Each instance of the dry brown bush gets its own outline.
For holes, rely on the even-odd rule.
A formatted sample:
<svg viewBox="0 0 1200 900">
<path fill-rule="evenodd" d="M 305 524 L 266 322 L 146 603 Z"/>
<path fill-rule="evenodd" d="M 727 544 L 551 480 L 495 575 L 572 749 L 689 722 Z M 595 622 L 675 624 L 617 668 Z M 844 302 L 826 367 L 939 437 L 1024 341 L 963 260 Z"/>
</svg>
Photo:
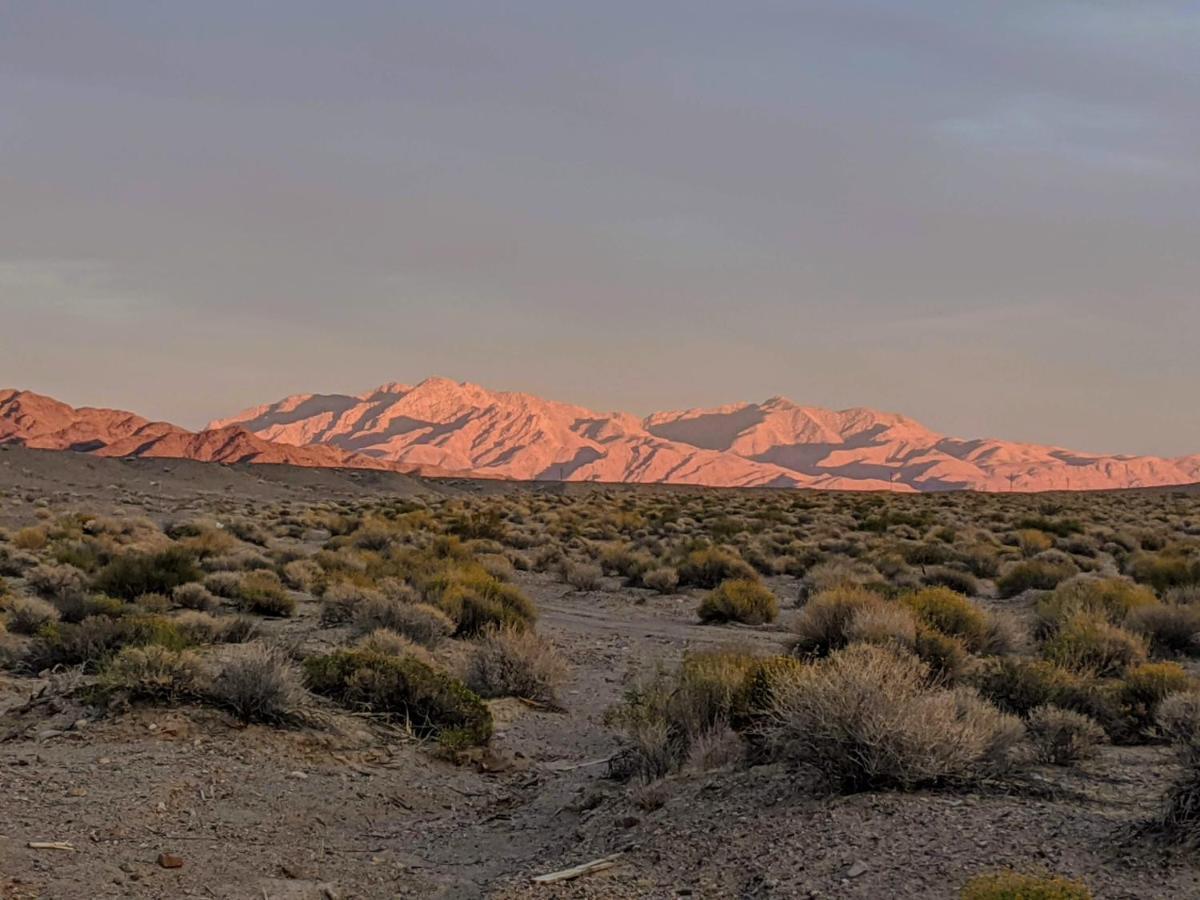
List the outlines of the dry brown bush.
<svg viewBox="0 0 1200 900">
<path fill-rule="evenodd" d="M 509 628 L 489 630 L 483 637 L 469 661 L 466 679 L 468 686 L 482 697 L 514 696 L 552 705 L 557 704 L 557 691 L 566 676 L 566 665 L 556 650 L 543 638 L 530 629 L 518 630 Z"/>
</svg>

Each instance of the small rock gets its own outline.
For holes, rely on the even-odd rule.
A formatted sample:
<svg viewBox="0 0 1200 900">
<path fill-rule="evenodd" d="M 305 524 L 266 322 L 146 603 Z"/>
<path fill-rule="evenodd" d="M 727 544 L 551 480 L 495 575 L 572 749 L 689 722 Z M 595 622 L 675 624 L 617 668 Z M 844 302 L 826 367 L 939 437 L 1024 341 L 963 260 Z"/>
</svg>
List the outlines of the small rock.
<svg viewBox="0 0 1200 900">
<path fill-rule="evenodd" d="M 861 861 L 856 861 L 848 868 L 845 874 L 846 878 L 855 878 L 859 877 L 867 872 L 869 868 L 867 864 Z"/>
<path fill-rule="evenodd" d="M 167 869 L 175 869 L 182 868 L 184 861 L 181 857 L 167 852 L 161 852 L 157 858 L 157 862 L 160 867 Z"/>
</svg>

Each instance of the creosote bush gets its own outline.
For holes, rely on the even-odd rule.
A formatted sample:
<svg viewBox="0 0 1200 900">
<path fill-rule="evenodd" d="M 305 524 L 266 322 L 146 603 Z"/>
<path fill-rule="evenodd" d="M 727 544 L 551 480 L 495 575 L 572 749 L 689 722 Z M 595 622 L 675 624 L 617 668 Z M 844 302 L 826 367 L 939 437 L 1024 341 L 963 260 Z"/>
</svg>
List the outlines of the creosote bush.
<svg viewBox="0 0 1200 900">
<path fill-rule="evenodd" d="M 758 580 L 737 579 L 724 581 L 704 598 L 699 607 L 698 613 L 701 620 L 708 623 L 737 622 L 750 625 L 758 625 L 773 621 L 777 618 L 779 611 L 778 601 L 773 593 Z"/>
<path fill-rule="evenodd" d="M 951 637 L 959 638 L 968 650 L 979 653 L 985 646 L 990 633 L 989 618 L 986 612 L 966 597 L 946 587 L 931 587 L 903 597 L 902 602 L 910 608 L 925 625 Z"/>
<path fill-rule="evenodd" d="M 1023 732 L 1020 721 L 999 711 L 968 688 L 947 689 L 930 682 L 928 666 L 914 657 L 885 648 L 857 643 L 791 673 L 775 690 L 763 732 L 776 757 L 811 767 L 839 791 L 848 792 L 881 788 L 909 789 L 924 785 L 971 782 L 1004 768 Z"/>
</svg>

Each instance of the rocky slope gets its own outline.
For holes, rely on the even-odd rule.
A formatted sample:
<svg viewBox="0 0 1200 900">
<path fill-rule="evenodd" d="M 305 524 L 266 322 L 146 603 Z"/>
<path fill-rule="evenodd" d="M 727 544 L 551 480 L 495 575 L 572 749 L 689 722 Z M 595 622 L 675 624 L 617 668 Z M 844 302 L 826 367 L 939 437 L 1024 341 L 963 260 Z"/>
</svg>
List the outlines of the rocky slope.
<svg viewBox="0 0 1200 900">
<path fill-rule="evenodd" d="M 602 413 L 521 393 L 495 392 L 476 385 L 434 377 L 414 386 L 391 383 L 357 396 L 306 394 L 289 397 L 210 424 L 209 429 L 241 427 L 270 442 L 301 447 L 325 446 L 385 461 L 460 470 L 516 479 L 686 483 L 716 486 L 770 486 L 839 489 L 943 490 L 947 489 L 1012 490 L 1102 489 L 1200 482 L 1200 455 L 1173 459 L 1083 454 L 1059 448 L 992 440 L 962 440 L 941 435 L 904 416 L 862 408 L 837 411 L 800 406 L 784 398 L 705 409 L 658 413 L 641 420 L 623 412 Z"/>
</svg>

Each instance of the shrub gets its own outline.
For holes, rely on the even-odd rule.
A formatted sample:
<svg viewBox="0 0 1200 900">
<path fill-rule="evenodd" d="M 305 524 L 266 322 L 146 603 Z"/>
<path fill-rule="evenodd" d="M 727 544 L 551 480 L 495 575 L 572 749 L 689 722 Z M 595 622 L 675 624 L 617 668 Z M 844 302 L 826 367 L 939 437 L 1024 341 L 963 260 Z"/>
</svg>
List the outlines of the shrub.
<svg viewBox="0 0 1200 900">
<path fill-rule="evenodd" d="M 931 678 L 944 684 L 952 684 L 960 680 L 967 671 L 970 660 L 970 654 L 961 639 L 946 634 L 926 626 L 917 627 L 913 648 L 914 654 L 929 667 Z"/>
<path fill-rule="evenodd" d="M 361 650 L 341 650 L 328 655 L 311 657 L 304 661 L 303 668 L 311 690 L 347 705 L 365 708 L 403 720 L 419 736 L 434 736 L 448 747 L 461 747 L 486 743 L 491 736 L 493 725 L 490 713 L 481 699 L 461 682 L 411 657 L 393 657 Z"/>
<path fill-rule="evenodd" d="M 195 564 L 195 557 L 184 548 L 175 546 L 154 554 L 134 553 L 116 557 L 99 571 L 94 580 L 94 587 L 101 592 L 116 597 L 131 600 L 148 593 L 160 593 L 169 594 L 179 585 L 199 579 L 201 574 Z"/>
<path fill-rule="evenodd" d="M 292 589 L 305 592 L 311 592 L 322 574 L 321 567 L 310 559 L 297 559 L 287 563 L 282 567 L 283 581 Z"/>
<path fill-rule="evenodd" d="M 970 573 L 947 567 L 934 567 L 925 571 L 921 577 L 921 581 L 927 585 L 947 588 L 958 593 L 970 596 L 979 593 L 979 586 L 975 577 Z"/>
<path fill-rule="evenodd" d="M 30 569 L 26 574 L 27 585 L 40 597 L 53 602 L 65 619 L 77 621 L 83 617 L 82 607 L 87 597 L 86 586 L 83 574 L 73 566 L 65 565 L 43 564 Z"/>
<path fill-rule="evenodd" d="M 203 586 L 214 595 L 226 599 L 237 600 L 242 576 L 233 572 L 212 572 L 204 578 Z"/>
<path fill-rule="evenodd" d="M 1156 553 L 1139 552 L 1130 557 L 1126 566 L 1127 573 L 1137 582 L 1149 585 L 1160 593 L 1175 587 L 1200 583 L 1200 559 L 1191 559 L 1179 553 L 1172 552 Z"/>
<path fill-rule="evenodd" d="M 1001 597 L 1007 598 L 1015 596 L 1027 590 L 1051 590 L 1061 582 L 1078 573 L 1078 568 L 1072 564 L 1038 559 L 1033 559 L 1016 563 L 1008 567 L 997 581 L 997 588 Z"/>
<path fill-rule="evenodd" d="M 1139 607 L 1131 613 L 1125 623 L 1130 630 L 1147 638 L 1152 652 L 1157 655 L 1184 654 L 1192 655 L 1200 653 L 1200 607 L 1160 603 Z"/>
<path fill-rule="evenodd" d="M 356 607 L 354 622 L 356 628 L 362 631 L 384 628 L 398 633 L 425 647 L 433 647 L 452 634 L 456 626 L 452 619 L 438 608 L 423 603 L 411 604 L 379 597 L 366 599 Z"/>
<path fill-rule="evenodd" d="M 947 689 L 931 684 L 928 667 L 917 659 L 885 648 L 854 644 L 796 672 L 777 688 L 764 733 L 779 757 L 811 766 L 839 790 L 849 792 L 878 788 L 910 788 L 947 783 L 969 783 L 1002 767 L 1022 732 L 1020 722 L 991 706 L 967 688 Z"/>
<path fill-rule="evenodd" d="M 320 620 L 323 625 L 335 625 L 345 623 L 352 620 L 359 605 L 368 600 L 377 603 L 384 600 L 382 593 L 368 588 L 363 588 L 346 581 L 335 581 L 325 586 L 321 596 L 322 602 L 320 614 Z"/>
<path fill-rule="evenodd" d="M 908 607 L 895 603 L 880 603 L 866 606 L 856 612 L 851 618 L 845 629 L 846 643 L 861 642 L 879 645 L 893 645 L 910 651 L 915 647 L 917 639 L 917 624 L 913 613 Z"/>
<path fill-rule="evenodd" d="M 1092 900 L 1094 894 L 1081 882 L 1053 875 L 1034 875 L 1007 871 L 978 876 L 972 879 L 963 889 L 962 900 Z"/>
<path fill-rule="evenodd" d="M 90 616 L 76 624 L 61 622 L 48 624 L 40 629 L 31 648 L 27 662 L 35 670 L 62 665 L 77 665 L 94 666 L 127 646 L 159 645 L 174 650 L 184 649 L 188 642 L 171 620 L 155 615 L 136 614 L 115 618 L 100 616 Z"/>
<path fill-rule="evenodd" d="M 438 667 L 434 658 L 427 648 L 397 632 L 386 628 L 377 628 L 360 638 L 354 645 L 358 649 L 390 656 L 411 656 L 434 668 Z"/>
<path fill-rule="evenodd" d="M 678 567 L 679 585 L 713 589 L 723 581 L 740 579 L 749 580 L 757 580 L 757 572 L 734 551 L 719 547 L 710 547 L 692 551 Z"/>
<path fill-rule="evenodd" d="M 1194 682 L 1178 664 L 1169 662 L 1143 664 L 1131 668 L 1125 673 L 1120 686 L 1119 695 L 1126 727 L 1130 731 L 1128 737 L 1136 737 L 1146 732 L 1155 722 L 1159 707 L 1162 701 L 1172 694 L 1186 692 L 1194 688 Z"/>
<path fill-rule="evenodd" d="M 1156 720 L 1160 730 L 1167 739 L 1180 746 L 1180 750 L 1188 750 L 1200 761 L 1200 691 L 1189 690 L 1170 694 L 1159 703 Z"/>
<path fill-rule="evenodd" d="M 1015 540 L 1023 555 L 1027 557 L 1033 557 L 1052 548 L 1054 543 L 1051 536 L 1041 531 L 1034 529 L 1023 529 L 1016 533 Z"/>
<path fill-rule="evenodd" d="M 536 611 L 531 601 L 515 586 L 501 582 L 483 572 L 468 573 L 450 577 L 448 582 L 437 594 L 436 605 L 456 623 L 456 634 L 460 636 L 473 636 L 481 633 L 490 627 L 529 627 L 536 619 Z"/>
<path fill-rule="evenodd" d="M 471 657 L 468 667 L 466 681 L 469 687 L 482 697 L 495 697 L 512 696 L 552 705 L 557 703 L 556 693 L 566 674 L 565 663 L 550 644 L 531 630 L 498 629 L 487 632 Z"/>
<path fill-rule="evenodd" d="M 236 597 L 243 610 L 265 616 L 287 617 L 294 613 L 296 601 L 287 591 L 277 575 L 273 572 L 265 570 L 247 572 L 239 578 Z"/>
<path fill-rule="evenodd" d="M 591 591 L 598 590 L 602 584 L 602 572 L 600 567 L 592 564 L 567 561 L 563 564 L 561 575 L 564 581 L 578 591 Z"/>
<path fill-rule="evenodd" d="M 1102 617 L 1109 622 L 1120 626 L 1133 611 L 1159 604 L 1155 595 L 1147 589 L 1120 578 L 1095 578 L 1081 577 L 1059 585 L 1052 594 L 1039 600 L 1036 609 L 1039 634 L 1048 634 L 1067 620 L 1080 614 Z"/>
<path fill-rule="evenodd" d="M 1146 659 L 1147 645 L 1144 639 L 1110 623 L 1101 617 L 1077 614 L 1062 625 L 1043 645 L 1044 658 L 1076 671 L 1091 672 L 1101 676 L 1118 675 L 1128 667 Z"/>
<path fill-rule="evenodd" d="M 641 576 L 641 583 L 647 588 L 662 594 L 671 594 L 675 592 L 679 583 L 679 574 L 674 568 L 665 566 L 651 569 Z"/>
<path fill-rule="evenodd" d="M 11 543 L 20 550 L 35 551 L 45 548 L 48 542 L 48 532 L 44 526 L 28 526 L 19 530 L 12 536 Z"/>
<path fill-rule="evenodd" d="M 204 611 L 215 609 L 220 605 L 219 599 L 200 583 L 190 582 L 177 586 L 172 593 L 172 600 L 179 606 L 185 609 Z"/>
<path fill-rule="evenodd" d="M 964 596 L 944 587 L 926 588 L 901 599 L 910 608 L 924 624 L 944 634 L 959 638 L 970 651 L 980 651 L 986 643 L 989 633 L 989 621 L 986 613 Z"/>
<path fill-rule="evenodd" d="M 7 628 L 14 633 L 28 635 L 34 634 L 44 626 L 59 619 L 59 610 L 50 603 L 35 597 L 16 596 L 6 599 L 0 606 L 7 613 Z"/>
<path fill-rule="evenodd" d="M 209 688 L 210 699 L 228 709 L 242 721 L 253 722 L 284 723 L 297 719 L 304 704 L 305 693 L 298 668 L 281 650 L 256 642 L 243 644 L 221 667 Z"/>
<path fill-rule="evenodd" d="M 1068 765 L 1094 755 L 1097 747 L 1106 737 L 1102 727 L 1088 716 L 1051 705 L 1037 707 L 1031 711 L 1026 722 L 1027 730 L 1039 761 L 1059 765 Z"/>
<path fill-rule="evenodd" d="M 160 645 L 150 644 L 145 646 L 126 646 L 101 668 L 97 685 L 104 694 L 121 693 L 133 699 L 160 702 L 171 702 L 197 695 L 203 672 L 199 657 L 191 651 L 169 649 Z"/>
<path fill-rule="evenodd" d="M 1025 717 L 1038 707 L 1052 705 L 1078 710 L 1087 703 L 1083 701 L 1089 685 L 1084 677 L 1050 661 L 1013 658 L 998 658 L 987 661 L 973 680 L 982 694 L 1001 709 Z"/>
<path fill-rule="evenodd" d="M 848 633 L 852 622 L 860 611 L 880 608 L 888 602 L 876 594 L 861 587 L 847 585 L 819 593 L 806 603 L 792 627 L 796 637 L 792 652 L 808 655 L 825 655 L 846 645 L 849 641 Z"/>
<path fill-rule="evenodd" d="M 700 604 L 698 612 L 701 620 L 706 623 L 735 621 L 744 624 L 757 625 L 773 621 L 778 616 L 779 608 L 778 601 L 772 592 L 758 581 L 738 579 L 725 581 L 707 595 Z"/>
</svg>

